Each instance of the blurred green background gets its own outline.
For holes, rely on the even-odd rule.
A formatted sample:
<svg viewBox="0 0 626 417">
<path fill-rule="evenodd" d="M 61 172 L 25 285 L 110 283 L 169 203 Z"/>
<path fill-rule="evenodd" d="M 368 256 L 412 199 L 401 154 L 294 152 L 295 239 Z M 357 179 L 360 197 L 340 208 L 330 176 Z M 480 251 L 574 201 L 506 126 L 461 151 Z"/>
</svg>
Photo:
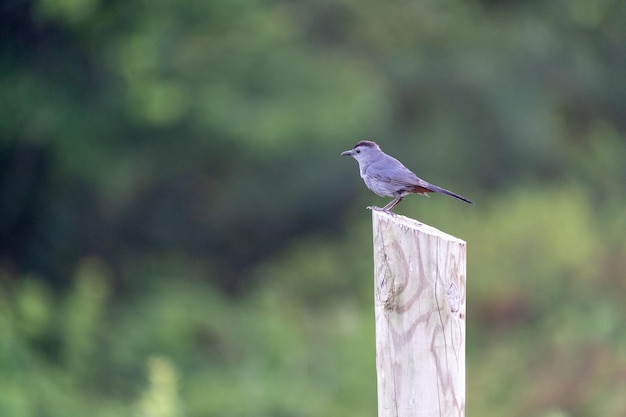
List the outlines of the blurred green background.
<svg viewBox="0 0 626 417">
<path fill-rule="evenodd" d="M 396 210 L 468 241 L 467 403 L 469 416 L 626 416 L 626 4 L 620 0 L 393 0 L 4 0 L 0 7 L 0 416 L 110 416 L 331 417 L 376 415 L 371 219 L 365 206 L 387 202 L 364 189 L 355 161 L 338 156 L 360 139 L 375 140 L 426 180 L 460 193 L 478 203 L 472 207 L 443 196 L 407 198 Z"/>
</svg>

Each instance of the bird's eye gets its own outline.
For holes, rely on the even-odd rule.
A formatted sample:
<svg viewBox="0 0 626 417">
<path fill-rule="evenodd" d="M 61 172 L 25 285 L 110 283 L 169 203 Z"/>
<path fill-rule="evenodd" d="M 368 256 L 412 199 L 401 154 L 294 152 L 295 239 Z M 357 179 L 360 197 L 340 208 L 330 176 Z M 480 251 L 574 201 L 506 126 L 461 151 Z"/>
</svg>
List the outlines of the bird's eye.
<svg viewBox="0 0 626 417">
<path fill-rule="evenodd" d="M 358 148 L 356 151 L 356 153 L 360 153 L 361 152 Z"/>
</svg>

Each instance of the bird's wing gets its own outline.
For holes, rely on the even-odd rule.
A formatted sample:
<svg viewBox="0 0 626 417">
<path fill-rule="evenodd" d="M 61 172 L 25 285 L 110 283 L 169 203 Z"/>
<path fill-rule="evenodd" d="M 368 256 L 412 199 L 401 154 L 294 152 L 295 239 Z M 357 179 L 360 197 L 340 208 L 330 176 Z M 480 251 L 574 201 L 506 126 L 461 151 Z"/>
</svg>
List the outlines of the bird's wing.
<svg viewBox="0 0 626 417">
<path fill-rule="evenodd" d="M 368 172 L 370 175 L 379 180 L 402 187 L 416 187 L 429 188 L 430 184 L 418 177 L 395 158 L 389 156 L 379 163 L 373 165 Z"/>
<path fill-rule="evenodd" d="M 453 197 L 470 204 L 473 204 L 473 202 L 453 192 L 431 184 L 424 180 L 418 177 L 395 158 L 385 155 L 386 157 L 371 165 L 367 171 L 368 175 L 380 182 L 399 187 L 395 190 L 385 190 L 382 192 L 374 191 L 381 195 L 388 195 L 390 193 L 397 197 L 396 193 L 400 194 L 404 192 L 420 193 L 435 192 L 447 195 Z"/>
</svg>

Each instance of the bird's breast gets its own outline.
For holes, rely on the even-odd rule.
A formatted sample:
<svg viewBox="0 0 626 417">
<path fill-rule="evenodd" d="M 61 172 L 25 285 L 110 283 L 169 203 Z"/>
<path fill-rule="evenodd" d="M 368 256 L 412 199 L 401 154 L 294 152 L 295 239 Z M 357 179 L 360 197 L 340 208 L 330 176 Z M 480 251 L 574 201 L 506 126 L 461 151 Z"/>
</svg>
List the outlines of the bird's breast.
<svg viewBox="0 0 626 417">
<path fill-rule="evenodd" d="M 368 189 L 369 189 L 375 193 L 380 196 L 393 196 L 393 192 L 392 188 L 389 183 L 378 178 L 371 176 L 366 173 L 361 175 Z"/>
</svg>

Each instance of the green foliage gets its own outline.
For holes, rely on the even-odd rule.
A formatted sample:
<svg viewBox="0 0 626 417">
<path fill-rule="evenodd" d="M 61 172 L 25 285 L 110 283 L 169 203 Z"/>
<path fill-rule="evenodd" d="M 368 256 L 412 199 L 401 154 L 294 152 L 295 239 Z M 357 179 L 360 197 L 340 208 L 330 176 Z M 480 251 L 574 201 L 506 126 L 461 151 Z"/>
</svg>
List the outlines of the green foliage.
<svg viewBox="0 0 626 417">
<path fill-rule="evenodd" d="M 178 378 L 176 370 L 172 364 L 165 358 L 157 356 L 153 356 L 148 359 L 149 378 L 150 384 L 149 388 L 143 395 L 138 405 L 139 412 L 137 414 L 143 417 L 175 417 L 184 415 L 181 410 L 180 401 L 178 397 Z"/>
<path fill-rule="evenodd" d="M 79 265 L 76 273 L 75 288 L 66 303 L 66 309 L 60 318 L 60 332 L 63 343 L 63 360 L 70 371 L 79 376 L 88 372 L 88 368 L 96 359 L 96 347 L 100 337 L 97 331 L 102 325 L 103 316 L 108 290 L 107 286 L 108 274 L 106 266 L 98 259 L 85 259 Z"/>
<path fill-rule="evenodd" d="M 581 415 L 618 415 L 626 410 L 626 403 L 619 403 L 611 413 L 603 409 L 604 402 L 616 395 L 612 387 L 602 391 L 595 388 L 617 378 L 617 373 L 603 369 L 605 361 L 614 362 L 618 368 L 624 365 L 618 358 L 626 343 L 626 339 L 620 333 L 620 318 L 625 312 L 623 304 L 613 299 L 610 282 L 617 283 L 623 274 L 618 270 L 610 271 L 603 267 L 609 262 L 610 251 L 603 239 L 603 229 L 610 225 L 594 217 L 590 201 L 574 186 L 555 189 L 536 189 L 504 196 L 471 221 L 461 226 L 468 235 L 480 236 L 470 248 L 468 300 L 473 300 L 468 316 L 478 319 L 469 324 L 469 374 L 499 375 L 492 382 L 507 380 L 507 384 L 493 385 L 486 381 L 475 386 L 469 385 L 469 397 L 486 401 L 482 415 L 539 415 L 547 406 L 554 405 L 569 411 L 584 410 Z M 495 404 L 501 404 L 503 408 L 491 408 Z"/>
<path fill-rule="evenodd" d="M 443 0 L 384 2 L 374 0 L 302 1 L 210 0 L 107 2 L 91 0 L 12 0 L 0 9 L 0 356 L 0 416 L 332 416 L 375 415 L 376 406 L 369 213 L 362 207 L 383 202 L 360 184 L 354 164 L 338 156 L 358 139 L 374 139 L 424 178 L 477 201 L 469 208 L 441 196 L 408 198 L 396 209 L 468 241 L 468 411 L 476 416 L 625 416 L 626 339 L 623 330 L 626 253 L 626 177 L 625 72 L 626 8 L 620 0 L 526 2 Z"/>
<path fill-rule="evenodd" d="M 201 415 L 320 415 L 375 414 L 374 344 L 371 311 L 364 315 L 356 302 L 339 303 L 323 311 L 307 308 L 279 289 L 234 304 L 228 303 L 211 288 L 197 282 L 192 286 L 184 283 L 191 277 L 178 277 L 154 283 L 133 304 L 123 308 L 106 322 L 97 319 L 103 312 L 102 299 L 106 292 L 101 285 L 101 263 L 89 258 L 77 272 L 75 286 L 68 298 L 57 300 L 58 307 L 49 309 L 49 323 L 40 331 L 52 337 L 58 337 L 56 351 L 51 352 L 30 337 L 30 327 L 21 324 L 23 298 L 46 292 L 37 288 L 37 281 L 28 280 L 14 293 L 15 302 L 8 305 L 3 325 L 1 360 L 6 370 L 0 404 L 5 415 L 37 415 L 37 410 L 46 410 L 47 415 L 119 415 L 158 416 Z M 45 308 L 47 298 L 39 296 L 36 308 Z M 60 323 L 64 331 L 56 333 L 55 322 Z M 34 383 L 37 395 L 33 397 L 33 390 L 25 389 Z M 15 374 L 7 371 L 15 367 Z"/>
</svg>

